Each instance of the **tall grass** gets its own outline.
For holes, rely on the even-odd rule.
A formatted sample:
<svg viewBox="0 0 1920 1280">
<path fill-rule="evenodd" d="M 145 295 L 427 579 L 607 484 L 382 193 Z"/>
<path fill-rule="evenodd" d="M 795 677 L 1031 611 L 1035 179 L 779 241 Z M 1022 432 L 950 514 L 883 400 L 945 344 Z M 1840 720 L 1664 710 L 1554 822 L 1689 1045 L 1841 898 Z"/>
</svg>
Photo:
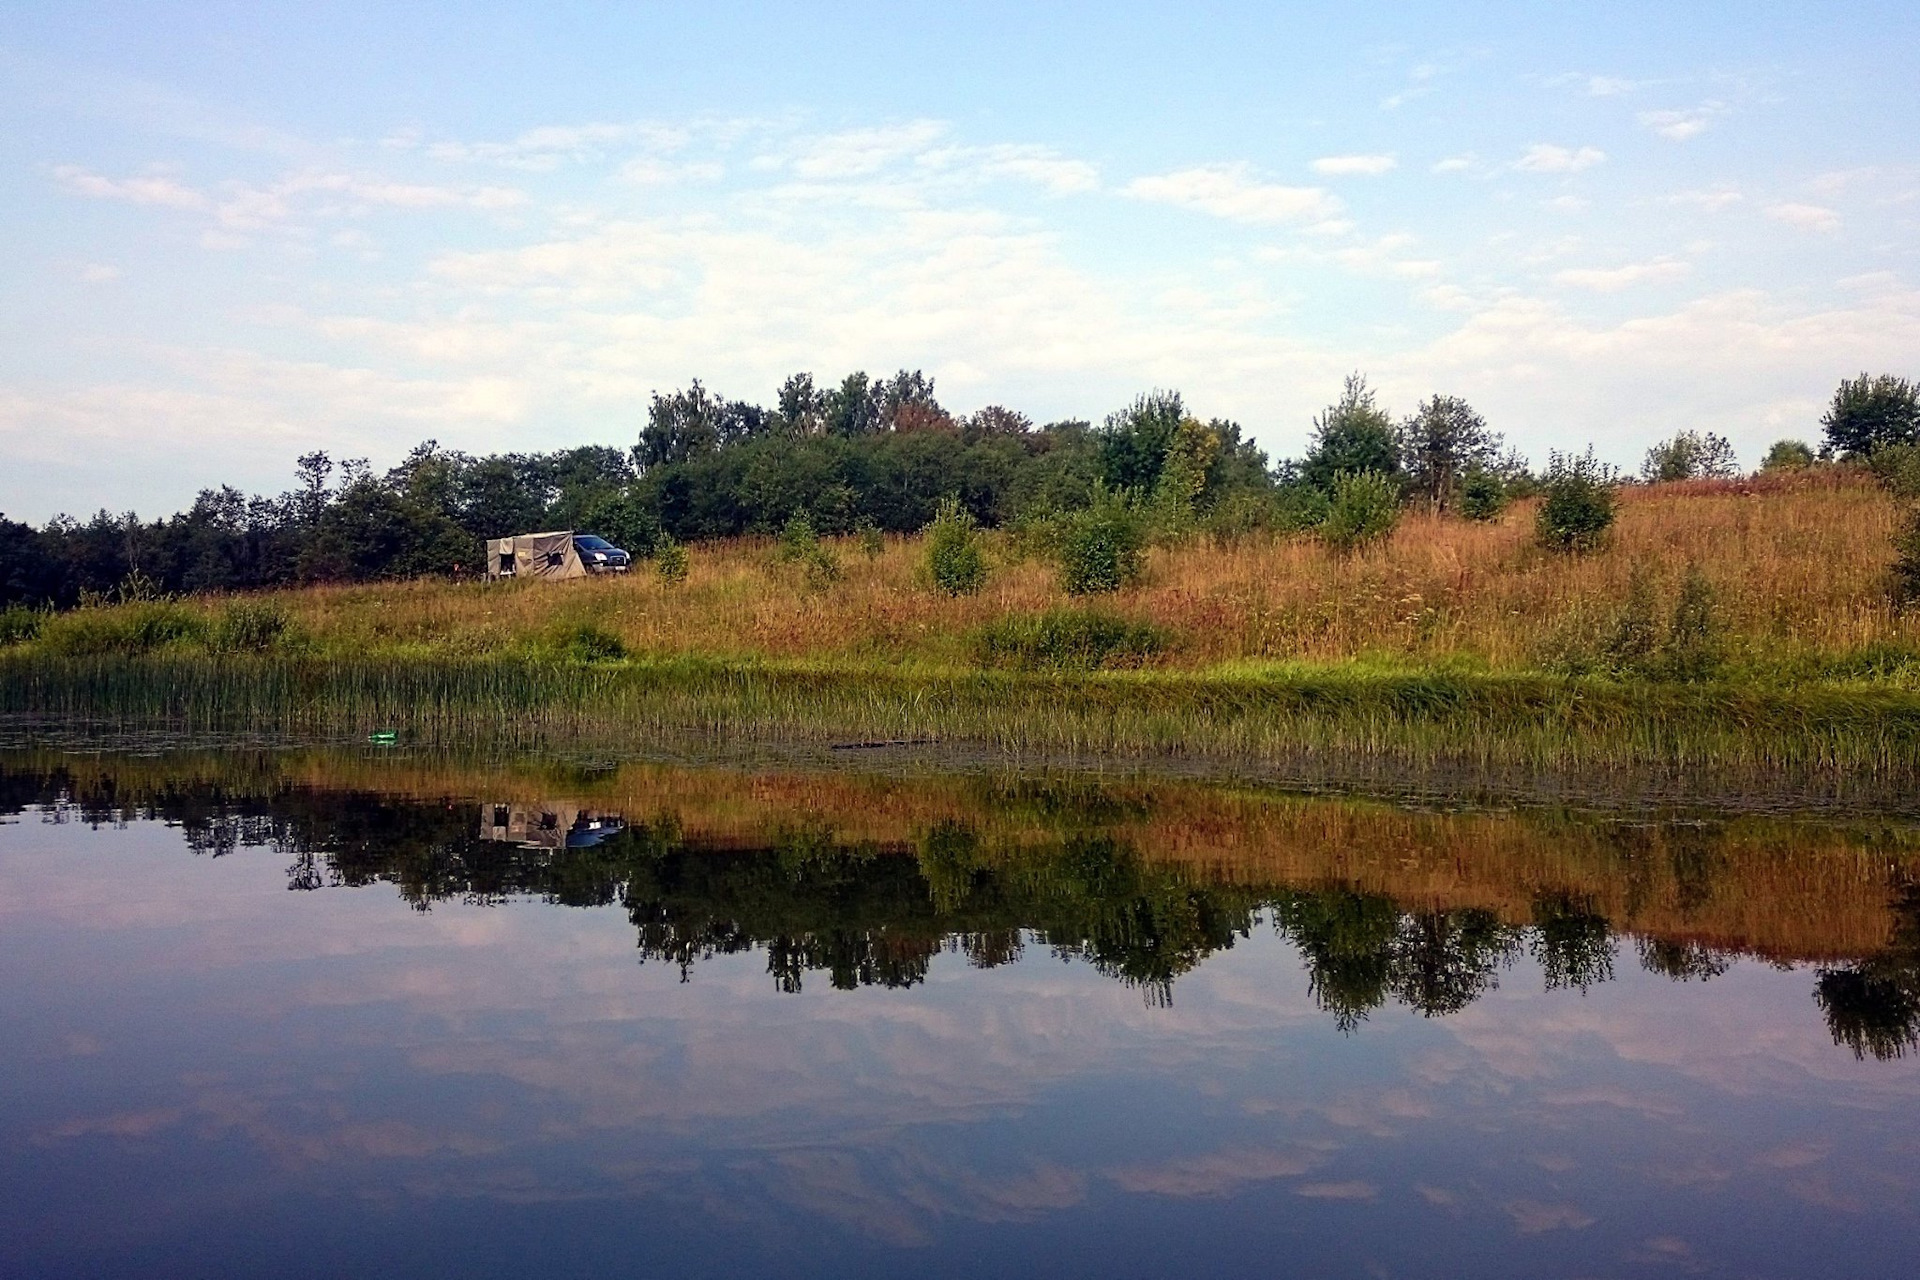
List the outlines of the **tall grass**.
<svg viewBox="0 0 1920 1280">
<path fill-rule="evenodd" d="M 1898 691 L 1815 687 L 1755 693 L 1732 686 L 1661 686 L 1480 673 L 1384 672 L 1362 667 L 1287 667 L 1243 674 L 1166 672 L 1037 673 L 998 671 L 947 673 L 678 658 L 610 663 L 504 660 L 480 661 L 215 658 L 198 655 L 56 657 L 0 656 L 0 712 L 44 718 L 189 728 L 306 731 L 402 727 L 449 742 L 481 737 L 519 741 L 556 735 L 614 743 L 665 730 L 800 738 L 929 739 L 1008 750 L 1283 758 L 1319 752 L 1554 768 L 1580 765 L 1792 769 L 1904 778 L 1920 771 L 1920 698 Z"/>
</svg>

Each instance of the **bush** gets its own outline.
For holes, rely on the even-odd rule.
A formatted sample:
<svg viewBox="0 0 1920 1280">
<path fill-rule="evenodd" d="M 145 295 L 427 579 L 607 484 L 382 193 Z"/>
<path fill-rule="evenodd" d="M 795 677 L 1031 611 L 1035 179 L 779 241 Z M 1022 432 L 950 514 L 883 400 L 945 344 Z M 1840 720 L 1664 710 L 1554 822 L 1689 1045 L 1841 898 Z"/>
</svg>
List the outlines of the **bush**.
<svg viewBox="0 0 1920 1280">
<path fill-rule="evenodd" d="M 1085 670 L 1139 666 L 1168 649 L 1170 641 L 1165 629 L 1095 610 L 1056 609 L 1040 615 L 1010 615 L 989 624 L 974 634 L 974 652 L 979 665 L 1027 669 Z"/>
<path fill-rule="evenodd" d="M 821 544 L 808 515 L 803 511 L 792 516 L 782 530 L 777 555 L 780 561 L 800 568 L 808 590 L 822 590 L 841 579 L 841 565 L 831 550 Z"/>
<path fill-rule="evenodd" d="M 1723 659 L 1722 630 L 1713 589 L 1696 566 L 1690 566 L 1682 582 L 1669 622 L 1657 673 L 1671 680 L 1694 682 L 1709 680 L 1718 673 Z"/>
<path fill-rule="evenodd" d="M 551 635 L 551 646 L 561 657 L 578 662 L 607 662 L 623 660 L 627 655 L 626 645 L 618 636 L 590 622 L 563 625 Z"/>
<path fill-rule="evenodd" d="M 276 604 L 262 601 L 234 601 L 228 605 L 214 625 L 209 643 L 218 652 L 264 652 L 277 646 L 289 630 L 289 620 L 284 610 Z"/>
<path fill-rule="evenodd" d="M 157 601 L 113 607 L 86 607 L 51 618 L 42 629 L 41 643 L 52 651 L 77 656 L 145 654 L 172 644 L 206 639 L 208 629 L 205 617 L 173 602 Z"/>
<path fill-rule="evenodd" d="M 1815 457 L 1813 449 L 1803 441 L 1792 439 L 1783 439 L 1777 441 L 1770 447 L 1761 464 L 1761 471 L 1767 472 L 1805 468 L 1813 464 Z"/>
<path fill-rule="evenodd" d="M 861 524 L 858 529 L 858 544 L 863 554 L 871 561 L 879 558 L 885 551 L 885 541 L 881 530 L 869 521 Z"/>
<path fill-rule="evenodd" d="M 1146 524 L 1135 504 L 1123 495 L 1096 486 L 1091 505 L 1066 517 L 1059 545 L 1062 586 L 1072 596 L 1110 592 L 1137 582 L 1143 570 Z"/>
<path fill-rule="evenodd" d="M 953 497 L 940 502 L 936 519 L 928 526 L 925 570 L 935 589 L 951 596 L 975 595 L 983 586 L 987 575 L 987 567 L 971 514 Z"/>
<path fill-rule="evenodd" d="M 1462 482 L 1460 497 L 1460 512 L 1467 519 L 1477 521 L 1490 521 L 1498 518 L 1508 504 L 1507 486 L 1499 475 L 1483 468 L 1475 468 L 1468 471 Z"/>
<path fill-rule="evenodd" d="M 1600 547 L 1615 518 L 1614 476 L 1611 469 L 1597 461 L 1591 447 L 1583 455 L 1552 454 L 1544 487 L 1545 498 L 1537 517 L 1536 534 L 1541 545 L 1560 552 L 1586 552 Z"/>
<path fill-rule="evenodd" d="M 1896 557 L 1890 569 L 1891 581 L 1891 593 L 1897 606 L 1908 607 L 1920 602 L 1920 505 L 1907 511 L 1893 541 Z"/>
<path fill-rule="evenodd" d="M 1920 445 L 1897 444 L 1884 447 L 1874 452 L 1869 463 L 1871 469 L 1880 482 L 1896 497 L 1907 499 L 1920 498 Z"/>
<path fill-rule="evenodd" d="M 0 648 L 32 641 L 40 634 L 47 616 L 43 611 L 16 604 L 0 610 Z"/>
<path fill-rule="evenodd" d="M 1395 483 L 1385 475 L 1371 471 L 1340 474 L 1334 480 L 1328 513 L 1320 528 L 1321 536 L 1331 548 L 1345 552 L 1382 539 L 1392 532 L 1399 518 L 1399 491 Z"/>
<path fill-rule="evenodd" d="M 685 582 L 689 574 L 690 560 L 688 550 L 669 535 L 663 534 L 654 546 L 655 567 L 660 580 L 669 586 L 676 586 Z"/>
</svg>

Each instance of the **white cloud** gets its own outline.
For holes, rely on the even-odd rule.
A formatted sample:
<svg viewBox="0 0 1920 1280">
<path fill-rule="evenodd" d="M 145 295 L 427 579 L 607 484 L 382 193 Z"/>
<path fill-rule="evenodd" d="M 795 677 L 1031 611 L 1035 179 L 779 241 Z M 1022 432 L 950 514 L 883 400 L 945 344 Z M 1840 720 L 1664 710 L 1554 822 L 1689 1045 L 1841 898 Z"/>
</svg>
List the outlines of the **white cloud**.
<svg viewBox="0 0 1920 1280">
<path fill-rule="evenodd" d="M 769 157 L 775 166 L 784 162 L 801 179 L 842 179 L 872 174 L 891 164 L 929 148 L 949 131 L 943 122 L 922 119 L 902 125 L 853 130 L 805 139 L 789 155 Z"/>
<path fill-rule="evenodd" d="M 1619 77 L 1599 76 L 1585 77 L 1585 90 L 1589 96 L 1600 97 L 1616 96 L 1633 92 L 1643 87 L 1647 83 Z"/>
<path fill-rule="evenodd" d="M 1431 172 L 1439 174 L 1468 171 L 1474 167 L 1477 159 L 1470 153 L 1445 158 L 1435 163 L 1431 168 Z"/>
<path fill-rule="evenodd" d="M 1837 211 L 1825 206 L 1803 203 L 1783 202 L 1767 206 L 1765 210 L 1766 216 L 1804 230 L 1822 233 L 1832 233 L 1841 227 L 1841 218 Z"/>
<path fill-rule="evenodd" d="M 1705 131 L 1717 119 L 1725 115 L 1727 111 L 1725 103 L 1710 101 L 1692 109 L 1643 111 L 1637 117 L 1639 123 L 1660 136 L 1676 141 L 1686 141 Z"/>
<path fill-rule="evenodd" d="M 1311 167 L 1318 173 L 1333 176 L 1359 175 L 1364 176 L 1376 176 L 1390 171 L 1397 166 L 1397 158 L 1391 154 L 1356 154 L 1324 157 L 1314 160 Z"/>
<path fill-rule="evenodd" d="M 153 175 L 114 179 L 94 174 L 78 166 L 66 165 L 54 170 L 56 179 L 70 192 L 95 198 L 120 200 L 138 204 L 186 210 L 203 210 L 211 207 L 212 201 L 205 193 L 163 176 Z"/>
<path fill-rule="evenodd" d="M 1661 258 L 1650 261 L 1628 264 L 1613 268 L 1585 268 L 1567 269 L 1557 272 L 1552 279 L 1558 284 L 1601 292 L 1615 292 L 1638 284 L 1669 281 L 1685 277 L 1692 270 L 1689 263 L 1669 258 Z"/>
<path fill-rule="evenodd" d="M 445 163 L 485 163 L 536 172 L 550 171 L 568 163 L 590 163 L 604 159 L 617 149 L 637 146 L 653 151 L 673 151 L 687 144 L 691 134 L 685 129 L 644 122 L 615 123 L 595 122 L 565 126 L 545 126 L 528 130 L 505 142 L 480 142 L 440 141 L 425 146 L 427 157 Z M 403 149 L 417 145 L 417 136 L 407 133 L 386 140 L 385 145 Z"/>
<path fill-rule="evenodd" d="M 1725 186 L 1680 192 L 1665 198 L 1665 202 L 1674 205 L 1696 207 L 1708 212 L 1717 212 L 1742 201 L 1744 196 L 1736 189 Z"/>
<path fill-rule="evenodd" d="M 945 147 L 917 155 L 915 164 L 924 171 L 977 181 L 1013 180 L 1030 183 L 1058 196 L 1095 190 L 1101 185 L 1098 170 L 1087 162 L 1065 157 L 1052 148 L 1027 144 L 1004 144 L 978 147 Z"/>
<path fill-rule="evenodd" d="M 1204 166 L 1134 180 L 1124 191 L 1136 199 L 1199 210 L 1232 221 L 1258 223 L 1297 221 L 1330 218 L 1338 212 L 1340 203 L 1322 188 L 1286 186 L 1259 182 L 1252 177 L 1249 166 L 1241 163 Z"/>
<path fill-rule="evenodd" d="M 80 269 L 79 278 L 85 283 L 105 283 L 115 281 L 121 277 L 121 269 L 114 265 L 97 263 L 87 263 Z"/>
<path fill-rule="evenodd" d="M 1528 149 L 1512 166 L 1516 170 L 1535 173 L 1569 173 L 1578 172 L 1602 163 L 1606 159 L 1605 152 L 1590 146 L 1581 146 L 1578 150 L 1551 144 L 1536 144 Z"/>
</svg>

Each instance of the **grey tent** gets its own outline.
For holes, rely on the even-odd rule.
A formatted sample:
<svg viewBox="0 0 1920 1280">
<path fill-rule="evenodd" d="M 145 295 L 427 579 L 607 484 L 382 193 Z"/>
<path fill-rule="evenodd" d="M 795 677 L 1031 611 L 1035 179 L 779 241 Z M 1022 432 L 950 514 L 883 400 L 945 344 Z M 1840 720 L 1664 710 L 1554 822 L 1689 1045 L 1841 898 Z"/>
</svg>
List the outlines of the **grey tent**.
<svg viewBox="0 0 1920 1280">
<path fill-rule="evenodd" d="M 557 580 L 584 577 L 588 572 L 575 547 L 573 531 L 569 530 L 518 535 L 487 541 L 487 578 L 494 579 L 513 577 Z"/>
</svg>

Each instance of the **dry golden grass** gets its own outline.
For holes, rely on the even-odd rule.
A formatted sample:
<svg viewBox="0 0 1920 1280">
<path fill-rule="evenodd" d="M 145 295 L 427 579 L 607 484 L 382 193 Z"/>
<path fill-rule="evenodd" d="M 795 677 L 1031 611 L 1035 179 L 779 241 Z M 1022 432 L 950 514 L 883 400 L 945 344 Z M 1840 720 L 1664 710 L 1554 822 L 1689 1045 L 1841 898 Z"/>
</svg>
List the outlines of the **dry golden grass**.
<svg viewBox="0 0 1920 1280">
<path fill-rule="evenodd" d="M 1600 553 L 1571 558 L 1543 551 L 1532 541 L 1534 506 L 1523 503 L 1492 524 L 1411 514 L 1383 545 L 1356 556 L 1340 557 L 1309 537 L 1255 538 L 1222 548 L 1201 540 L 1151 553 L 1144 583 L 1100 602 L 1118 613 L 1164 625 L 1178 638 L 1170 664 L 1187 667 L 1279 660 L 1332 661 L 1366 657 L 1422 663 L 1458 659 L 1504 668 L 1527 666 L 1557 632 L 1594 625 L 1620 605 L 1635 565 L 1647 566 L 1665 600 L 1691 565 L 1715 588 L 1736 657 L 1768 662 L 1807 653 L 1842 653 L 1877 643 L 1920 644 L 1920 618 L 1891 610 L 1883 586 L 1899 504 L 1862 474 L 1831 468 L 1792 477 L 1627 489 L 1609 545 Z M 694 547 L 689 581 L 669 587 L 643 565 L 629 577 L 556 584 L 401 583 L 289 591 L 280 597 L 299 625 L 325 652 L 475 655 L 531 647 L 563 625 L 589 622 L 618 635 L 633 652 L 951 667 L 968 661 L 970 631 L 1004 614 L 1040 611 L 1065 602 L 1050 564 L 1012 556 L 1010 540 L 994 536 L 994 573 L 980 596 L 950 600 L 920 585 L 921 540 L 895 537 L 870 561 L 850 538 L 828 542 L 845 570 L 839 583 L 814 591 L 761 539 Z"/>
</svg>

